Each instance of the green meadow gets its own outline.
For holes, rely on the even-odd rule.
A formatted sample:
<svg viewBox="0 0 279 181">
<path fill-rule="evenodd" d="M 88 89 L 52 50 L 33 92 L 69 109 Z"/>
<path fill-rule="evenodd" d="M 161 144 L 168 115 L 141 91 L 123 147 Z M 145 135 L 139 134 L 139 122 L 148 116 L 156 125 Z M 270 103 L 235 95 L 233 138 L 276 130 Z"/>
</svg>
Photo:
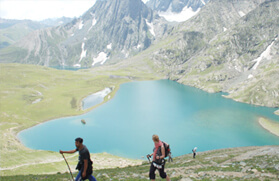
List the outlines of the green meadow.
<svg viewBox="0 0 279 181">
<path fill-rule="evenodd" d="M 106 69 L 102 68 L 98 68 L 75 71 L 59 70 L 41 66 L 16 64 L 0 64 L 0 132 L 0 150 L 1 154 L 0 165 L 0 176 L 20 174 L 46 174 L 67 171 L 64 160 L 60 154 L 56 152 L 38 150 L 34 150 L 27 148 L 17 139 L 17 135 L 20 131 L 52 119 L 56 118 L 83 114 L 91 109 L 85 111 L 81 109 L 81 103 L 82 99 L 89 95 L 108 87 L 114 88 L 110 94 L 111 98 L 115 94 L 120 84 L 131 81 L 138 80 L 151 80 L 160 78 L 155 75 L 150 71 L 138 70 L 137 66 L 131 67 L 124 65 L 119 69 L 119 67 L 109 66 Z M 95 165 L 95 169 L 109 167 L 110 164 L 106 164 L 106 160 L 116 160 L 114 156 L 106 154 L 97 154 L 96 159 L 105 160 Z M 77 161 L 77 155 L 70 155 L 68 160 L 74 169 Z M 138 164 L 140 161 L 131 160 L 122 158 L 129 164 Z M 106 96 L 103 103 L 109 100 Z"/>
</svg>

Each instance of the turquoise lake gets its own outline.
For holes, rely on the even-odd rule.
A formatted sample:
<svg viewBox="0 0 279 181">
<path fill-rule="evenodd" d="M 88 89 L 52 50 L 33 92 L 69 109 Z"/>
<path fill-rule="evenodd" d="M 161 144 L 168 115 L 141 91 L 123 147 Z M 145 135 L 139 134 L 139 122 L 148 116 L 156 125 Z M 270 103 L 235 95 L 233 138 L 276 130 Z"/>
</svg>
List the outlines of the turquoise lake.
<svg viewBox="0 0 279 181">
<path fill-rule="evenodd" d="M 279 145 L 279 137 L 275 136 L 264 129 L 258 124 L 258 117 L 265 117 L 274 121 L 279 122 L 279 117 L 274 114 L 275 108 L 259 107 L 233 101 L 229 99 L 223 98 L 221 93 L 211 94 L 195 88 L 179 84 L 173 81 L 167 80 L 160 80 L 158 81 L 147 81 L 126 83 L 121 85 L 117 93 L 110 101 L 83 115 L 52 120 L 20 132 L 18 136 L 22 143 L 28 147 L 33 149 L 57 151 L 62 150 L 71 150 L 75 148 L 74 141 L 75 137 L 80 137 L 84 138 L 84 143 L 92 153 L 106 152 L 115 155 L 138 159 L 152 152 L 153 149 L 152 134 L 158 134 L 161 140 L 165 141 L 170 144 L 173 155 L 177 156 L 190 153 L 193 147 L 198 147 L 198 152 L 203 151 L 224 148 L 248 146 Z M 86 125 L 81 123 L 81 119 L 86 119 Z"/>
</svg>

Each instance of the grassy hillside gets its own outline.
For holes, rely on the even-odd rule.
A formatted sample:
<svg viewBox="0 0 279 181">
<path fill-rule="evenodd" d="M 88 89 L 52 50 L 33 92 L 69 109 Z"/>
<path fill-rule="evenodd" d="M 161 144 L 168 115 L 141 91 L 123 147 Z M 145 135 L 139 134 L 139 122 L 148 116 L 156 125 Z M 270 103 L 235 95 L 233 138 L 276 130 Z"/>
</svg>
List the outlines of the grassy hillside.
<svg viewBox="0 0 279 181">
<path fill-rule="evenodd" d="M 8 46 L 13 44 L 18 41 L 25 36 L 33 31 L 37 30 L 38 29 L 45 28 L 46 26 L 34 21 L 28 20 L 19 20 L 1 19 L 0 17 L 0 49 Z"/>
<path fill-rule="evenodd" d="M 127 61 L 116 65 L 76 71 L 67 71 L 32 65 L 8 64 L 0 64 L 0 106 L 1 110 L 0 115 L 0 174 L 1 180 L 70 180 L 68 169 L 61 155 L 57 152 L 34 150 L 28 149 L 19 142 L 16 136 L 19 131 L 51 119 L 59 117 L 81 114 L 86 113 L 80 108 L 82 98 L 97 91 L 102 90 L 106 87 L 115 87 L 110 96 L 113 96 L 121 83 L 137 80 L 145 80 L 158 79 L 163 77 L 153 74 L 150 68 L 152 64 L 147 65 L 145 62 L 139 60 L 139 56 L 133 59 L 133 62 Z M 192 159 L 191 154 L 175 158 L 173 163 L 167 163 L 166 170 L 173 180 L 183 180 L 187 179 L 196 180 L 275 180 L 278 178 L 279 152 L 279 146 L 266 146 L 264 147 L 254 147 L 227 149 L 198 153 L 197 159 Z M 91 154 L 94 161 L 94 175 L 99 180 L 148 180 L 149 163 L 138 160 L 130 160 L 114 156 L 104 153 L 98 154 Z M 74 169 L 79 155 L 75 154 L 73 155 L 65 155 L 75 176 L 77 174 Z M 142 60 L 149 57 L 141 56 Z M 73 97 L 77 101 L 73 104 Z"/>
<path fill-rule="evenodd" d="M 166 163 L 166 173 L 170 176 L 172 181 L 182 180 L 267 180 L 279 180 L 279 146 L 265 146 L 263 147 L 249 147 L 228 149 L 216 150 L 198 153 L 196 159 L 193 159 L 191 153 L 186 155 L 174 158 L 174 161 L 170 163 Z M 148 162 L 144 162 L 140 165 L 122 168 L 104 169 L 94 171 L 94 176 L 99 180 L 106 181 L 131 180 L 135 181 L 140 180 L 148 180 L 149 164 Z M 1 177 L 5 180 L 47 180 L 65 180 L 70 180 L 71 177 L 69 173 L 58 173 L 50 175 L 35 175 L 17 176 Z M 158 172 L 156 178 L 159 178 Z M 76 176 L 77 172 L 73 174 Z"/>
<path fill-rule="evenodd" d="M 8 64 L 0 64 L 0 106 L 1 110 L 0 115 L 0 151 L 1 155 L 0 164 L 0 176 L 7 175 L 13 175 L 15 171 L 19 174 L 31 174 L 54 173 L 65 170 L 64 161 L 61 156 L 56 152 L 31 150 L 22 145 L 16 137 L 17 133 L 22 130 L 55 118 L 86 113 L 81 108 L 81 102 L 84 97 L 91 94 L 104 89 L 106 87 L 114 87 L 114 91 L 110 94 L 111 98 L 115 93 L 121 83 L 128 82 L 133 79 L 144 80 L 156 79 L 156 75 L 151 74 L 147 70 L 143 71 L 136 68 L 123 66 L 122 70 L 114 67 L 108 67 L 105 71 L 101 68 L 83 70 L 79 71 L 70 71 L 60 70 L 34 65 Z M 74 168 L 77 158 L 77 154 L 69 160 Z M 114 159 L 113 156 L 102 155 L 103 159 Z M 133 164 L 137 164 L 137 161 L 128 160 L 126 165 Z M 100 169 L 110 165 L 109 163 L 105 164 L 100 163 Z M 126 77 L 122 75 L 128 75 L 131 77 Z M 112 79 L 110 75 L 115 75 Z M 108 100 L 105 97 L 105 102 Z"/>
</svg>

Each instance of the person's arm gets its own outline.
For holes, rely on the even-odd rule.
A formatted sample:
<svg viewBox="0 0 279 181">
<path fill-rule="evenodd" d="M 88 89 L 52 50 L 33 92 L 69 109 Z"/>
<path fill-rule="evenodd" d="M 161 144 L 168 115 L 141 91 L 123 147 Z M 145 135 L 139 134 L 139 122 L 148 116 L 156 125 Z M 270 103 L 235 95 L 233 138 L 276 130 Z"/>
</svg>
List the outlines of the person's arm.
<svg viewBox="0 0 279 181">
<path fill-rule="evenodd" d="M 148 154 L 147 157 L 148 159 L 153 156 L 153 152 L 152 154 Z"/>
<path fill-rule="evenodd" d="M 161 150 L 162 154 L 163 155 L 159 156 L 157 154 L 156 159 L 161 159 L 165 158 L 165 149 L 163 144 L 161 147 Z"/>
<path fill-rule="evenodd" d="M 77 150 L 64 151 L 60 150 L 60 152 L 59 150 L 60 154 L 67 153 L 71 154 L 76 152 Z"/>
<path fill-rule="evenodd" d="M 84 167 L 83 171 L 82 176 L 84 179 L 86 177 L 86 173 L 88 165 L 88 160 L 86 159 L 84 159 Z"/>
</svg>

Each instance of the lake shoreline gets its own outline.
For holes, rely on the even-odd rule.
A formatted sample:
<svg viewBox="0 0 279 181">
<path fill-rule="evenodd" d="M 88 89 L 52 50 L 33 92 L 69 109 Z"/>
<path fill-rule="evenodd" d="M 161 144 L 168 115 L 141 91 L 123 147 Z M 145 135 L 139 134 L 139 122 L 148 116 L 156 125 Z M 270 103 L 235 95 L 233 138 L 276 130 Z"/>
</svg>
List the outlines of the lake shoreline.
<svg viewBox="0 0 279 181">
<path fill-rule="evenodd" d="M 23 131 L 34 127 L 38 125 L 40 125 L 46 122 L 58 119 L 66 118 L 71 117 L 79 116 L 87 113 L 100 106 L 104 104 L 113 98 L 118 90 L 119 90 L 121 84 L 124 84 L 130 82 L 128 81 L 123 83 L 122 83 L 114 87 L 112 87 L 112 91 L 104 97 L 104 100 L 100 103 L 87 109 L 83 109 L 82 106 L 82 101 L 87 97 L 100 91 L 84 96 L 79 100 L 79 104 L 78 107 L 79 111 L 83 111 L 81 113 L 65 115 L 66 116 L 58 116 L 51 118 L 45 120 L 34 125 L 33 126 L 17 130 L 16 133 L 15 137 L 21 144 L 22 142 L 18 138 L 18 134 Z M 227 97 L 227 95 L 222 95 L 222 97 L 233 100 L 233 101 L 246 104 L 252 105 L 255 106 L 264 107 L 266 106 L 261 106 L 244 102 L 236 100 L 232 98 Z M 175 81 L 176 82 L 179 84 L 191 87 L 196 88 L 205 92 L 207 92 L 211 94 L 210 92 L 204 90 L 197 87 L 185 84 Z M 278 110 L 273 113 L 278 116 L 279 116 L 279 110 Z M 162 78 L 157 80 L 170 80 L 172 79 L 167 79 Z M 155 81 L 153 80 L 142 80 L 145 81 Z M 211 92 L 214 93 L 220 93 L 218 92 Z M 226 92 L 221 92 L 224 93 L 228 93 Z M 109 100 L 108 97 L 108 96 L 110 96 Z M 25 147 L 23 143 L 22 145 Z"/>
<path fill-rule="evenodd" d="M 30 127 L 25 128 L 17 130 L 17 131 L 14 135 L 14 136 L 24 147 L 29 148 L 24 145 L 19 137 L 19 134 L 23 131 L 27 131 L 28 129 L 32 129 L 34 127 L 45 123 L 51 121 L 55 121 L 56 119 L 60 119 L 73 117 L 82 115 L 87 113 L 98 107 L 112 99 L 114 99 L 113 98 L 115 94 L 118 90 L 120 86 L 119 84 L 118 86 L 114 87 L 113 88 L 111 92 L 105 96 L 103 101 L 100 103 L 87 109 L 83 110 L 82 107 L 82 100 L 88 96 L 88 95 L 81 98 L 81 99 L 78 106 L 79 110 L 83 112 L 79 114 L 79 113 L 77 114 L 65 116 L 59 116 L 45 120 L 34 125 Z M 109 96 L 110 96 L 110 99 L 106 98 Z M 97 92 L 99 92 L 98 90 Z M 91 93 L 90 95 L 92 95 Z"/>
<path fill-rule="evenodd" d="M 152 88 L 154 88 L 153 93 L 157 92 L 161 90 L 159 86 L 157 85 L 161 85 L 162 84 L 164 86 L 168 85 L 169 89 L 169 91 L 174 91 L 173 86 L 177 87 L 181 89 L 178 93 L 176 92 L 179 96 L 181 94 L 186 95 L 182 93 L 182 92 L 189 89 L 191 90 L 195 87 L 191 88 L 187 87 L 183 88 L 181 86 L 170 80 L 159 80 L 160 84 L 157 83 L 155 84 L 156 86 L 152 85 L 154 84 L 149 82 L 151 81 L 144 81 L 144 83 L 136 83 L 138 84 L 142 84 L 142 88 L 146 89 L 146 86 L 149 86 L 150 84 L 155 87 Z M 138 85 L 133 87 L 131 86 L 126 86 L 132 89 L 127 92 L 135 92 L 139 89 L 139 85 Z M 202 90 L 198 93 L 202 93 L 195 97 L 199 97 L 199 100 L 202 95 L 206 97 L 206 99 L 208 95 L 204 90 L 203 92 Z M 81 114 L 77 117 L 75 116 L 76 120 L 75 123 L 77 123 L 77 121 L 83 119 L 85 115 Z M 234 147 L 239 145 L 229 145 L 224 144 L 223 146 L 217 145 L 216 144 L 217 148 L 221 147 L 225 148 L 228 146 L 232 146 Z M 64 121 L 60 126 L 65 125 L 63 126 L 68 126 L 67 121 Z M 90 129 L 90 126 L 92 126 L 92 125 L 88 125 L 89 127 L 84 127 L 83 130 L 88 129 Z M 124 96 L 127 100 L 127 94 L 123 93 L 122 96 L 123 98 Z M 157 101 L 158 102 L 163 101 L 162 99 L 157 97 Z M 221 99 L 226 101 L 221 103 L 223 104 L 226 104 L 227 100 L 222 98 Z M 101 153 L 102 153 L 102 150 L 98 149 L 100 150 L 97 149 L 96 152 Z M 147 97 L 147 99 L 149 94 L 152 98 L 156 98 L 156 97 L 155 97 L 148 93 Z M 57 151 L 56 150 L 60 148 L 56 146 L 56 148 L 51 150 Z M 168 94 L 170 95 L 174 95 L 172 92 Z M 163 105 L 168 105 L 167 100 L 165 100 L 166 102 L 167 103 Z M 130 102 L 130 103 L 126 105 L 130 105 L 134 102 Z M 67 116 L 67 118 L 71 119 L 71 116 Z M 114 118 L 109 119 L 105 119 L 108 120 L 115 119 L 115 116 Z M 137 98 L 134 94 L 135 100 L 139 98 Z M 29 139 L 24 139 L 26 140 L 33 139 L 31 138 L 27 138 Z M 129 120 L 127 119 L 122 119 L 121 117 L 121 120 Z M 214 147 L 210 147 L 212 148 L 208 150 L 214 149 Z M 169 118 L 165 118 L 168 119 L 164 121 L 170 120 Z M 106 102 L 104 101 L 101 103 L 103 104 Z M 91 108 L 93 109 L 87 110 L 90 111 L 95 108 Z M 146 133 L 152 135 L 152 131 L 151 133 Z M 246 106 L 248 105 L 244 104 L 242 105 Z M 204 114 L 208 114 L 206 111 Z M 95 116 L 94 118 L 96 120 L 97 120 Z M 161 136 L 163 137 L 164 135 L 162 134 Z M 193 101 L 196 102 L 200 102 L 198 101 Z M 161 107 L 159 106 L 154 106 L 157 107 Z M 265 132 L 263 129 L 262 132 Z M 179 155 L 180 155 L 180 153 L 176 154 Z M 211 97 L 212 99 L 215 97 Z M 230 117 L 232 116 L 228 116 L 226 117 Z M 50 121 L 54 121 L 56 120 L 52 120 Z M 257 145 L 256 143 L 253 145 Z M 209 149 L 205 149 L 203 150 L 207 150 Z M 125 112 L 126 113 L 122 115 L 124 115 L 127 113 Z M 116 90 L 113 91 L 116 92 Z M 193 98 L 193 96 L 190 97 Z M 186 96 L 185 99 L 187 99 Z M 90 120 L 90 118 L 87 119 Z M 212 121 L 215 119 L 211 118 L 213 119 Z M 18 137 L 20 136 L 18 135 L 17 135 Z M 111 152 L 112 154 L 114 153 L 112 152 Z M 133 99 L 128 99 L 131 100 Z M 123 109 L 126 110 L 128 109 Z M 95 112 L 94 114 L 96 115 Z M 72 128 L 75 129 L 77 128 Z M 183 149 L 178 149 L 181 150 Z M 143 86 L 144 84 L 144 88 Z M 167 88 L 166 90 L 168 90 Z M 185 102 L 187 102 L 186 100 Z M 183 107 L 182 105 L 181 107 Z M 137 122 L 136 120 L 135 122 Z M 234 120 L 233 122 L 235 122 Z M 45 134 L 47 134 L 46 132 Z M 100 134 L 102 134 L 101 132 Z M 24 140 L 23 138 L 22 140 Z M 134 151 L 133 153 L 135 153 Z M 132 158 L 131 156 L 130 158 Z M 134 90 L 135 89 L 137 90 Z M 195 90 L 196 92 L 196 89 Z M 219 98 L 219 95 L 218 96 Z M 272 111 L 273 113 L 273 110 Z M 271 115 L 271 112 L 270 113 Z M 218 122 L 218 119 L 217 120 Z M 249 131 L 249 128 L 248 129 Z M 99 142 L 99 139 L 98 140 Z M 146 153 L 146 150 L 145 151 Z"/>
<path fill-rule="evenodd" d="M 102 103 L 104 102 L 104 98 L 107 97 L 108 101 L 110 98 L 109 94 L 113 91 L 114 87 L 106 87 L 105 89 L 98 91 L 87 96 L 81 100 L 81 105 L 82 103 L 81 107 L 83 111 L 91 108 L 92 107 L 97 106 L 97 105 Z M 96 96 L 97 98 L 101 98 L 102 100 L 102 101 L 94 105 L 87 107 L 85 107 L 85 104 L 87 104 L 91 105 L 90 101 L 87 100 L 91 98 L 92 97 L 93 97 Z"/>
<path fill-rule="evenodd" d="M 272 121 L 262 117 L 260 117 L 258 121 L 258 122 L 262 128 L 263 128 L 274 135 L 278 136 L 279 138 L 279 123 L 273 122 Z"/>
</svg>

